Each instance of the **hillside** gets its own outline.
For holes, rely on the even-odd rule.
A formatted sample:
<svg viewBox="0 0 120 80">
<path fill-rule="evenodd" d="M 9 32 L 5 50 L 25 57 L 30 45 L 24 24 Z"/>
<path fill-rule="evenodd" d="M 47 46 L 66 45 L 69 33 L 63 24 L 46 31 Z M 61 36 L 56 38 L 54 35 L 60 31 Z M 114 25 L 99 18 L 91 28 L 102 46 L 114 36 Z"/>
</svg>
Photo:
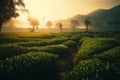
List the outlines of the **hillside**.
<svg viewBox="0 0 120 80">
<path fill-rule="evenodd" d="M 91 28 L 92 26 L 92 29 L 96 29 L 101 30 L 101 29 L 106 30 L 118 30 L 119 29 L 120 31 L 120 14 L 119 16 L 120 10 L 120 5 L 118 5 L 114 7 L 109 9 L 98 9 L 86 15 L 81 15 L 79 14 L 73 17 L 63 20 L 61 20 L 62 23 L 68 25 L 69 23 L 70 25 L 70 20 L 74 19 L 72 20 L 78 20 L 80 23 L 82 27 L 84 24 L 84 20 L 89 17 L 91 20 L 92 24 Z M 65 26 L 67 27 L 69 26 Z"/>
<path fill-rule="evenodd" d="M 86 16 L 93 18 L 94 19 L 101 19 L 101 21 L 110 20 L 120 20 L 120 14 L 119 16 L 120 10 L 120 5 L 119 5 L 117 6 L 116 6 L 112 8 L 107 10 L 108 9 L 99 9 L 95 11 L 94 11 L 91 13 Z"/>
</svg>

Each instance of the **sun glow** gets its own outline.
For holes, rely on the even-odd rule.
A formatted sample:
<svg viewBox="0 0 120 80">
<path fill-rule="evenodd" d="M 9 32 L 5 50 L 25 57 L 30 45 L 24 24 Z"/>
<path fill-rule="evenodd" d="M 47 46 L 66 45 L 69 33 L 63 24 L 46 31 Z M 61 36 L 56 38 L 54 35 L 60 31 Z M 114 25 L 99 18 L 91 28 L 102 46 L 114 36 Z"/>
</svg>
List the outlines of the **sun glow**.
<svg viewBox="0 0 120 80">
<path fill-rule="evenodd" d="M 29 11 L 30 14 L 28 14 L 20 13 L 20 17 L 16 18 L 19 20 L 23 23 L 24 23 L 24 27 L 27 28 L 30 26 L 28 21 L 27 20 L 29 16 L 32 16 L 36 18 L 40 23 L 39 27 L 43 27 L 41 28 L 45 27 L 45 23 L 49 20 L 51 21 L 63 19 L 68 19 L 66 18 L 72 17 L 78 14 L 87 14 L 99 8 L 109 8 L 115 5 L 116 4 L 112 1 L 114 0 L 24 0 L 26 7 Z"/>
</svg>

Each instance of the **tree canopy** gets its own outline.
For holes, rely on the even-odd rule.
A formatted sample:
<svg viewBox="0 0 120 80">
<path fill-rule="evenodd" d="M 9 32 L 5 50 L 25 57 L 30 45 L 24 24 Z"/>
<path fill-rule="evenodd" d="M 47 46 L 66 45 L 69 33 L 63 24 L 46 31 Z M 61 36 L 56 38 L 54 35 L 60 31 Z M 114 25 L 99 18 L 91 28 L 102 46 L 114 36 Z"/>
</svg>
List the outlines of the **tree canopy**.
<svg viewBox="0 0 120 80">
<path fill-rule="evenodd" d="M 25 5 L 23 1 L 24 0 L 0 0 L 0 30 L 1 32 L 2 24 L 8 21 L 13 17 L 15 17 L 19 16 L 18 10 L 19 11 L 20 10 L 24 10 L 25 9 Z M 17 8 L 17 6 L 18 6 L 18 7 Z"/>
<path fill-rule="evenodd" d="M 71 20 L 71 26 L 73 30 L 74 33 L 76 27 L 80 25 L 79 21 L 77 20 Z"/>
<path fill-rule="evenodd" d="M 60 31 L 61 33 L 62 31 L 63 27 L 62 29 L 63 25 L 61 22 L 58 22 L 54 25 L 57 27 L 59 27 Z"/>
<path fill-rule="evenodd" d="M 46 26 L 49 28 L 51 28 L 52 24 L 53 25 L 51 21 L 47 21 Z"/>
<path fill-rule="evenodd" d="M 37 29 L 38 27 L 37 26 L 40 24 L 38 20 L 37 19 L 32 17 L 28 17 L 28 20 L 31 26 L 32 25 L 33 26 L 31 32 L 34 32 L 36 27 Z"/>
</svg>

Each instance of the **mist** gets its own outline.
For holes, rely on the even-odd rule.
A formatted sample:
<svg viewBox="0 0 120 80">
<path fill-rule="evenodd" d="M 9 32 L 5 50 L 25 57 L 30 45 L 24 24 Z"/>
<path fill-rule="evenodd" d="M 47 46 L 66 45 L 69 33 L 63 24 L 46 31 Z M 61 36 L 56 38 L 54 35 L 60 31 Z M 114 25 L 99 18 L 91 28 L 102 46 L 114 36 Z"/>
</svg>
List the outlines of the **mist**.
<svg viewBox="0 0 120 80">
<path fill-rule="evenodd" d="M 3 24 L 3 27 L 7 27 L 16 28 L 25 28 L 26 27 L 24 22 L 15 18 L 11 18 L 11 20 Z"/>
</svg>

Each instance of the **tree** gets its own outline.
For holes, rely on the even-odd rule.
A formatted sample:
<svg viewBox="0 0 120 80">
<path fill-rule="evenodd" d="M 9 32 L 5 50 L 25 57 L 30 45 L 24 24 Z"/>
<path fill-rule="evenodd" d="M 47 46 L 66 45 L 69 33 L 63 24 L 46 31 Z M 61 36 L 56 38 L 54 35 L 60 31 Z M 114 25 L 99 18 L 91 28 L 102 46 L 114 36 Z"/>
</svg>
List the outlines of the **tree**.
<svg viewBox="0 0 120 80">
<path fill-rule="evenodd" d="M 32 25 L 32 30 L 29 32 L 34 32 L 36 27 L 37 28 L 38 28 L 39 22 L 36 18 L 30 17 L 28 17 L 28 21 L 30 22 L 30 25 Z"/>
<path fill-rule="evenodd" d="M 63 24 L 60 22 L 58 22 L 54 25 L 57 27 L 59 27 L 61 33 L 62 31 L 63 33 L 62 29 L 63 31 L 63 26 L 62 28 Z"/>
<path fill-rule="evenodd" d="M 47 21 L 46 26 L 50 29 L 52 25 L 53 25 L 51 21 Z"/>
<path fill-rule="evenodd" d="M 79 21 L 77 20 L 71 20 L 71 25 L 73 32 L 75 32 L 75 28 L 80 25 Z"/>
<path fill-rule="evenodd" d="M 91 26 L 91 20 L 90 22 L 89 18 L 87 18 L 84 23 L 85 23 L 86 28 L 86 32 L 88 32 L 88 28 L 90 24 Z"/>
<path fill-rule="evenodd" d="M 25 10 L 25 5 L 23 1 L 24 0 L 0 0 L 0 31 L 1 33 L 2 25 L 2 24 L 8 21 L 13 17 L 15 17 L 19 16 L 18 10 Z M 15 7 L 17 6 L 20 8 Z"/>
</svg>

